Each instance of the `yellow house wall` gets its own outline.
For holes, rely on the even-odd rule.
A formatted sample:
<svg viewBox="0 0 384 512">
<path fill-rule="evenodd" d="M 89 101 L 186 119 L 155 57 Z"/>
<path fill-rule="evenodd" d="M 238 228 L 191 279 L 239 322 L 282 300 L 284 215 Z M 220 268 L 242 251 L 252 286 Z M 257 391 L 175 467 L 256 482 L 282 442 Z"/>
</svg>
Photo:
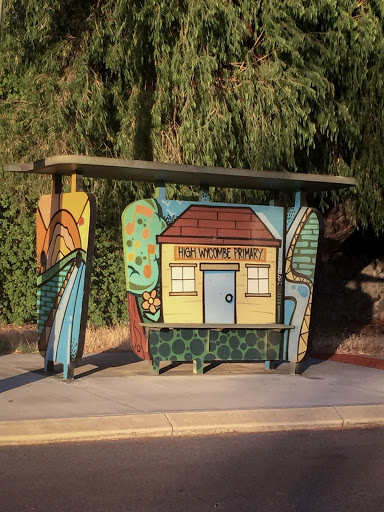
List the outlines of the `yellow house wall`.
<svg viewBox="0 0 384 512">
<path fill-rule="evenodd" d="M 236 274 L 236 301 L 237 323 L 242 324 L 252 323 L 253 324 L 261 324 L 276 323 L 276 302 L 277 298 L 276 293 L 276 280 L 277 270 L 276 266 L 277 258 L 277 248 L 268 248 L 266 264 L 270 265 L 269 272 L 269 289 L 270 297 L 256 296 L 247 297 L 247 269 L 244 262 L 240 262 L 240 270 Z M 252 264 L 255 262 L 247 262 Z"/>
<path fill-rule="evenodd" d="M 203 323 L 203 271 L 200 271 L 200 263 L 207 263 L 207 260 L 197 259 L 175 260 L 175 244 L 162 244 L 161 249 L 162 284 L 162 293 L 163 315 L 165 323 Z M 238 263 L 240 267 L 236 274 L 236 315 L 238 324 L 267 324 L 276 322 L 276 275 L 277 249 L 268 247 L 266 261 L 260 262 L 250 260 L 244 261 L 231 260 L 231 261 L 213 260 L 209 263 Z M 196 264 L 195 271 L 195 283 L 197 295 L 170 295 L 171 289 L 171 264 Z M 269 289 L 270 297 L 255 296 L 247 297 L 247 271 L 246 264 L 257 264 L 270 265 L 269 272 Z"/>
<path fill-rule="evenodd" d="M 161 251 L 162 281 L 162 291 L 163 315 L 165 323 L 203 323 L 203 274 L 199 269 L 199 260 L 192 260 L 185 262 L 175 261 L 174 256 L 174 244 L 163 244 Z M 195 284 L 197 295 L 183 295 L 171 296 L 171 270 L 170 263 L 176 263 L 180 264 L 187 263 L 197 263 L 195 270 Z"/>
</svg>

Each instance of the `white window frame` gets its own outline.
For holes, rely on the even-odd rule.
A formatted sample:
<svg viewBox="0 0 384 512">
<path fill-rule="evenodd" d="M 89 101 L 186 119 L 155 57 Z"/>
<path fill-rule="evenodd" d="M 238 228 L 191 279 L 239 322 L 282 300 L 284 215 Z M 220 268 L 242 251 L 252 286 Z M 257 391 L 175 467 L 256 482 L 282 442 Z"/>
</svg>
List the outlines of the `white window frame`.
<svg viewBox="0 0 384 512">
<path fill-rule="evenodd" d="M 196 286 L 196 270 L 197 264 L 188 264 L 170 263 L 171 273 L 171 292 L 168 294 L 171 296 L 186 296 L 197 295 Z M 193 278 L 189 277 L 193 271 Z"/>
<path fill-rule="evenodd" d="M 270 288 L 270 264 L 246 264 L 247 272 L 247 293 L 244 295 L 247 297 L 271 297 Z"/>
</svg>

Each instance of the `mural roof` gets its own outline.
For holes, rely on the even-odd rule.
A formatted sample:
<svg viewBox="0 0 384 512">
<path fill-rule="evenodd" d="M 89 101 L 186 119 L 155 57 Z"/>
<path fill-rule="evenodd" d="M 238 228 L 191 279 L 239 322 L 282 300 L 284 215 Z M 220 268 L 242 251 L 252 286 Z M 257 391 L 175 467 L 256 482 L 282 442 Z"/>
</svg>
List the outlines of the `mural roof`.
<svg viewBox="0 0 384 512">
<path fill-rule="evenodd" d="M 280 247 L 281 241 L 274 237 L 265 225 L 250 207 L 233 207 L 192 205 L 179 216 L 177 220 L 166 229 L 162 234 L 157 237 L 158 242 L 163 243 L 221 245 L 258 245 Z"/>
</svg>

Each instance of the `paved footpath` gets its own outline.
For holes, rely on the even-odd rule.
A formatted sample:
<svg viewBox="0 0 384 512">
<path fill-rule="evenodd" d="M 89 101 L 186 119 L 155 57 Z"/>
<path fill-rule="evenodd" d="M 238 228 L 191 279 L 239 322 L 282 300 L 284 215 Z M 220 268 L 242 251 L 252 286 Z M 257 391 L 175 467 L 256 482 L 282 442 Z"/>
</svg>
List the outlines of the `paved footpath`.
<svg viewBox="0 0 384 512">
<path fill-rule="evenodd" d="M 306 361 L 301 375 L 289 375 L 289 364 L 282 364 L 276 370 L 266 371 L 262 363 L 222 363 L 215 366 L 207 365 L 205 375 L 192 375 L 192 364 L 175 364 L 164 368 L 159 376 L 152 375 L 148 362 L 139 360 L 131 353 L 107 353 L 85 356 L 76 371 L 74 381 L 63 381 L 60 373 L 48 377 L 43 371 L 43 358 L 38 354 L 14 354 L 0 356 L 0 445 L 41 443 L 62 441 L 136 437 L 193 435 L 215 433 L 307 429 L 336 429 L 369 426 L 384 426 L 384 370 L 357 366 L 328 360 L 310 359 Z M 58 364 L 56 369 L 59 373 L 62 368 Z"/>
</svg>

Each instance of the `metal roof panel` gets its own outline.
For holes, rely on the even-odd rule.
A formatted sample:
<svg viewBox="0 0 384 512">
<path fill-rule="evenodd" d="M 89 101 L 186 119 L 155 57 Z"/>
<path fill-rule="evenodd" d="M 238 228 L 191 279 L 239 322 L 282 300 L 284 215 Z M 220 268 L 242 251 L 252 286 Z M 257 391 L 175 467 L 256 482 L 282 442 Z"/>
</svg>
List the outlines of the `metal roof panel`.
<svg viewBox="0 0 384 512">
<path fill-rule="evenodd" d="M 182 164 L 168 163 L 75 155 L 58 155 L 28 163 L 12 164 L 5 165 L 5 170 L 11 172 L 65 175 L 78 173 L 86 177 L 162 183 L 170 183 L 190 185 L 204 187 L 213 186 L 221 188 L 234 188 L 264 190 L 295 191 L 312 191 L 316 192 L 339 189 L 355 185 L 355 180 L 348 177 L 258 170 L 188 165 Z"/>
</svg>

